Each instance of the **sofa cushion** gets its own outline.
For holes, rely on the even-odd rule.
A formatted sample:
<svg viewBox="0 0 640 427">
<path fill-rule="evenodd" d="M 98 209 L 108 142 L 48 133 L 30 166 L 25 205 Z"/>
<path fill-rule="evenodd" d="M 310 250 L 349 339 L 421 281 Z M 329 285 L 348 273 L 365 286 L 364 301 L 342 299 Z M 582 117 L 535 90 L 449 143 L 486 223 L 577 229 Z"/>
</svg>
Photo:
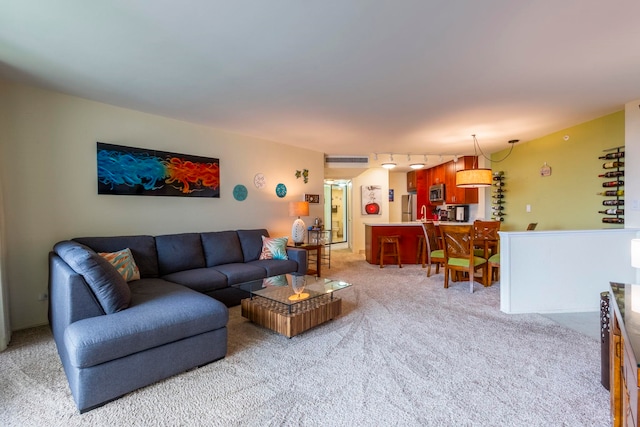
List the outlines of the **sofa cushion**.
<svg viewBox="0 0 640 427">
<path fill-rule="evenodd" d="M 233 285 L 253 280 L 265 278 L 267 274 L 265 269 L 258 266 L 245 263 L 234 263 L 230 264 L 226 264 L 213 267 L 213 269 L 217 270 L 226 276 L 228 285 Z"/>
<path fill-rule="evenodd" d="M 139 235 L 135 236 L 90 237 L 75 238 L 71 240 L 84 244 L 97 252 L 115 252 L 125 248 L 129 248 L 138 267 L 142 278 L 157 277 L 159 276 L 157 251 L 154 237 L 146 235 Z"/>
<path fill-rule="evenodd" d="M 127 282 L 140 279 L 140 273 L 129 248 L 128 248 L 115 252 L 99 252 L 98 254 L 111 263 L 118 272 Z"/>
<path fill-rule="evenodd" d="M 180 285 L 160 279 L 142 279 L 131 284 L 132 296 L 130 308 L 114 314 L 83 319 L 72 324 L 65 330 L 64 339 L 71 364 L 78 368 L 86 368 L 186 338 L 225 327 L 228 321 L 228 311 L 225 305 L 214 299 Z"/>
<path fill-rule="evenodd" d="M 243 253 L 243 258 L 244 262 L 254 261 L 258 259 L 262 250 L 262 236 L 269 237 L 269 235 L 266 229 L 255 229 L 251 230 L 237 230 L 237 232 L 241 245 Z"/>
<path fill-rule="evenodd" d="M 180 271 L 206 267 L 203 250 L 199 233 L 184 233 L 178 234 L 156 236 L 156 244 L 158 255 L 159 269 L 161 276 Z"/>
<path fill-rule="evenodd" d="M 288 241 L 288 237 L 269 238 L 270 237 L 261 236 L 263 243 L 262 251 L 259 257 L 260 260 L 267 260 L 271 259 L 282 260 L 287 260 L 288 258 L 286 250 L 287 243 Z"/>
<path fill-rule="evenodd" d="M 131 300 L 131 292 L 128 284 L 116 269 L 105 259 L 88 247 L 79 243 L 71 241 L 65 241 L 57 243 L 54 247 L 54 250 L 69 266 L 83 277 L 95 295 L 102 308 L 106 314 L 116 313 L 127 308 Z"/>
<path fill-rule="evenodd" d="M 196 269 L 181 271 L 169 274 L 162 278 L 166 280 L 183 285 L 199 292 L 206 292 L 227 287 L 227 277 L 219 271 L 212 268 L 200 268 Z"/>
<path fill-rule="evenodd" d="M 272 276 L 295 272 L 296 272 L 298 268 L 298 264 L 294 261 L 290 260 L 257 260 L 245 264 L 248 265 L 255 266 L 266 270 L 267 276 Z"/>
<path fill-rule="evenodd" d="M 201 238 L 207 267 L 213 267 L 220 264 L 237 263 L 242 263 L 244 260 L 241 244 L 236 231 L 224 231 L 220 232 L 210 232 L 202 233 Z"/>
</svg>

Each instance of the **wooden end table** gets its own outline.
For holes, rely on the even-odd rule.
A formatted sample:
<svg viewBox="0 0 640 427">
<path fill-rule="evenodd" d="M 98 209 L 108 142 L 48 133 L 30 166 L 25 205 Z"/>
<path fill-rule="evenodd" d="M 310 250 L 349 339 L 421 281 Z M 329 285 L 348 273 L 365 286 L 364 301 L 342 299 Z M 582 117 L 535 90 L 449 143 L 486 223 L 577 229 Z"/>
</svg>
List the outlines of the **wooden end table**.
<svg viewBox="0 0 640 427">
<path fill-rule="evenodd" d="M 298 248 L 306 250 L 308 253 L 315 250 L 316 252 L 316 264 L 315 269 L 308 267 L 307 271 L 307 275 L 314 275 L 320 278 L 321 274 L 321 262 L 322 258 L 321 256 L 321 252 L 323 245 L 319 244 L 303 244 L 301 245 L 288 245 L 288 247 L 293 248 Z M 309 259 L 309 257 L 306 258 Z"/>
</svg>

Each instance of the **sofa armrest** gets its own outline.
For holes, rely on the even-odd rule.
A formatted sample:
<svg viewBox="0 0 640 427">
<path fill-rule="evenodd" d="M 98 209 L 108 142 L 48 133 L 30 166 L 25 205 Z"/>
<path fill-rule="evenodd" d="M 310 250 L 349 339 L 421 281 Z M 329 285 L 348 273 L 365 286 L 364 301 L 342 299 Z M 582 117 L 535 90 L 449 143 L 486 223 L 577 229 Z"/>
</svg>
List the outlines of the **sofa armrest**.
<svg viewBox="0 0 640 427">
<path fill-rule="evenodd" d="M 298 266 L 297 274 L 305 275 L 307 271 L 307 252 L 305 249 L 297 248 L 287 247 L 286 252 L 287 250 L 287 255 L 290 260 L 297 262 Z"/>
<path fill-rule="evenodd" d="M 103 311 L 89 287 L 81 275 L 76 272 L 57 255 L 51 251 L 49 255 L 49 321 L 56 341 L 61 340 L 67 326 L 81 319 L 104 315 Z"/>
</svg>

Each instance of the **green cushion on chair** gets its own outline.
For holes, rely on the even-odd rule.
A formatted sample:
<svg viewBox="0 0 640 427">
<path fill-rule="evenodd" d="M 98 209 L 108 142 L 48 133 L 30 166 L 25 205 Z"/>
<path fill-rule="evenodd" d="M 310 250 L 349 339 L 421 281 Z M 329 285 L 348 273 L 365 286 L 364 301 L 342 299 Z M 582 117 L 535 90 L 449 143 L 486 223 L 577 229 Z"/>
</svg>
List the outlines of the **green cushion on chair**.
<svg viewBox="0 0 640 427">
<path fill-rule="evenodd" d="M 431 258 L 444 258 L 444 250 L 435 250 L 431 252 Z"/>
<path fill-rule="evenodd" d="M 484 249 L 474 249 L 474 256 L 477 257 L 483 257 L 484 255 Z"/>
<path fill-rule="evenodd" d="M 489 258 L 488 262 L 495 264 L 500 264 L 500 254 L 498 253 Z"/>
<path fill-rule="evenodd" d="M 469 259 L 461 258 L 449 258 L 448 264 L 454 266 L 469 268 Z M 474 266 L 477 266 L 482 264 L 486 262 L 487 261 L 483 258 L 478 257 L 474 257 Z"/>
</svg>

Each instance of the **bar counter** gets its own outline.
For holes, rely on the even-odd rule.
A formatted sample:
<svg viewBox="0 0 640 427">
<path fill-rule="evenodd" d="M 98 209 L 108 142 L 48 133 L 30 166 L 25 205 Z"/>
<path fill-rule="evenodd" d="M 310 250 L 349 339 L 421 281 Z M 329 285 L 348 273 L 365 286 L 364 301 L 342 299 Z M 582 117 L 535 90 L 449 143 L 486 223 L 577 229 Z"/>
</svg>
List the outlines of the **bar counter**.
<svg viewBox="0 0 640 427">
<path fill-rule="evenodd" d="M 420 221 L 414 221 L 411 222 L 365 223 L 365 253 L 367 262 L 371 264 L 379 264 L 379 252 L 378 237 L 383 236 L 396 235 L 400 236 L 400 244 L 401 260 L 402 264 L 416 264 L 420 262 L 417 260 L 418 242 L 418 236 L 425 236 Z M 442 224 L 461 225 L 469 225 L 473 223 L 451 222 L 433 221 L 436 227 Z"/>
</svg>

